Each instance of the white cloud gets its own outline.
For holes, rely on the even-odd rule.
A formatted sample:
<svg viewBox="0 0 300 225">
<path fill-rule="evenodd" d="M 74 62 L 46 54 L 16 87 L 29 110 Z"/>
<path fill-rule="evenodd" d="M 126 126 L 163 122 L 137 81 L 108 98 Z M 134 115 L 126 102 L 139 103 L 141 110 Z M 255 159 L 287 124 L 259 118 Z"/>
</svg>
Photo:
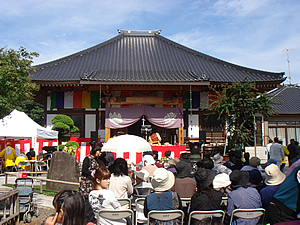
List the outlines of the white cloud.
<svg viewBox="0 0 300 225">
<path fill-rule="evenodd" d="M 221 16 L 238 17 L 249 15 L 250 13 L 254 13 L 261 8 L 265 6 L 269 6 L 271 4 L 269 0 L 219 0 L 214 4 L 212 8 L 214 13 L 217 15 Z"/>
</svg>

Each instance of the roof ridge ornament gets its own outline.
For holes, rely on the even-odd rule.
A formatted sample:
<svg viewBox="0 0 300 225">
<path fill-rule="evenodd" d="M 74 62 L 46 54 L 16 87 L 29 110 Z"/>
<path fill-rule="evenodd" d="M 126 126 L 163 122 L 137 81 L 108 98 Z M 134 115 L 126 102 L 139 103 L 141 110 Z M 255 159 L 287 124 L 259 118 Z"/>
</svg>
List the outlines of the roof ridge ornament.
<svg viewBox="0 0 300 225">
<path fill-rule="evenodd" d="M 161 32 L 161 30 L 127 30 L 117 29 L 117 30 L 119 34 L 130 35 L 136 35 L 149 36 L 153 36 L 157 34 L 160 34 Z"/>
</svg>

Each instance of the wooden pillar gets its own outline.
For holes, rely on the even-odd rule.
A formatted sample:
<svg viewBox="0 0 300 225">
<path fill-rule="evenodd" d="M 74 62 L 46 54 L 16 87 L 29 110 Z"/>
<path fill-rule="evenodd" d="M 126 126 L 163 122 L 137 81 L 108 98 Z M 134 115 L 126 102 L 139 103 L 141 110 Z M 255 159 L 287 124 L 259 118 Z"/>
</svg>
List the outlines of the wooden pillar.
<svg viewBox="0 0 300 225">
<path fill-rule="evenodd" d="M 180 144 L 184 144 L 183 129 L 183 127 L 179 127 L 178 130 L 178 137 L 179 141 L 178 139 L 179 143 Z"/>
<path fill-rule="evenodd" d="M 110 137 L 110 128 L 105 127 L 105 142 L 107 142 Z"/>
<path fill-rule="evenodd" d="M 108 126 L 105 124 L 105 141 L 106 143 L 111 136 L 111 129 L 106 127 Z M 106 102 L 106 106 L 109 107 L 111 106 L 110 101 L 110 100 L 107 96 Z"/>
</svg>

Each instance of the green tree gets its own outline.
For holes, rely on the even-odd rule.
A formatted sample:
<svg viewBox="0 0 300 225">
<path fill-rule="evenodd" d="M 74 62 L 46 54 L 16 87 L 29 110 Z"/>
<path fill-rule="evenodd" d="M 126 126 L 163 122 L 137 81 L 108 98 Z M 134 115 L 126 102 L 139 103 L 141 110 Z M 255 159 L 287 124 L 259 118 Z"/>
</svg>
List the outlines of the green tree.
<svg viewBox="0 0 300 225">
<path fill-rule="evenodd" d="M 37 123 L 42 126 L 44 126 L 45 122 L 44 121 L 44 106 L 41 104 L 32 100 L 27 100 L 16 106 L 16 108 L 17 110 L 25 112 L 29 117 Z"/>
<path fill-rule="evenodd" d="M 33 57 L 38 57 L 38 53 L 34 52 L 28 53 L 25 48 L 21 47 L 17 51 L 10 49 L 0 48 L 0 118 L 2 118 L 8 114 L 20 104 L 20 102 L 23 102 L 27 100 L 32 100 L 35 92 L 39 89 L 39 86 L 30 80 L 29 70 L 35 70 L 35 68 L 31 65 L 33 61 Z"/>
<path fill-rule="evenodd" d="M 78 132 L 79 130 L 74 124 L 73 120 L 68 116 L 66 115 L 61 114 L 57 114 L 51 121 L 53 125 L 52 130 L 55 130 L 59 132 L 58 135 L 58 140 L 60 145 L 62 141 L 65 142 L 69 141 L 70 139 L 69 137 L 65 136 L 66 134 L 71 133 Z"/>
<path fill-rule="evenodd" d="M 218 98 L 210 104 L 209 110 L 213 113 L 216 113 L 221 124 L 225 127 L 228 137 L 229 149 L 235 149 L 237 144 L 247 145 L 254 140 L 254 122 L 255 114 L 258 113 L 262 114 L 264 117 L 268 117 L 274 113 L 273 109 L 274 108 L 270 105 L 275 103 L 272 100 L 270 95 L 266 93 L 259 93 L 255 87 L 253 83 L 247 82 L 242 82 L 238 83 L 233 83 L 230 85 L 223 86 L 223 89 L 220 91 L 216 91 Z"/>
</svg>

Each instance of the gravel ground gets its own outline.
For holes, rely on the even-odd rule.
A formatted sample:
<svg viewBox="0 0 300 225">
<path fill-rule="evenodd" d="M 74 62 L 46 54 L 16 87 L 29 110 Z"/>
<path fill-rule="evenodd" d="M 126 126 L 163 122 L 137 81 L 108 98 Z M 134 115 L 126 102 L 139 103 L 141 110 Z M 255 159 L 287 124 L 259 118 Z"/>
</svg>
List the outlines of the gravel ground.
<svg viewBox="0 0 300 225">
<path fill-rule="evenodd" d="M 29 225 L 27 224 L 36 225 L 44 224 L 45 220 L 50 216 L 53 215 L 53 210 L 52 208 L 40 207 L 38 205 L 39 215 L 38 217 L 34 216 L 32 217 L 31 222 L 32 223 L 25 223 L 21 217 L 20 220 L 19 224 L 24 224 Z"/>
</svg>

